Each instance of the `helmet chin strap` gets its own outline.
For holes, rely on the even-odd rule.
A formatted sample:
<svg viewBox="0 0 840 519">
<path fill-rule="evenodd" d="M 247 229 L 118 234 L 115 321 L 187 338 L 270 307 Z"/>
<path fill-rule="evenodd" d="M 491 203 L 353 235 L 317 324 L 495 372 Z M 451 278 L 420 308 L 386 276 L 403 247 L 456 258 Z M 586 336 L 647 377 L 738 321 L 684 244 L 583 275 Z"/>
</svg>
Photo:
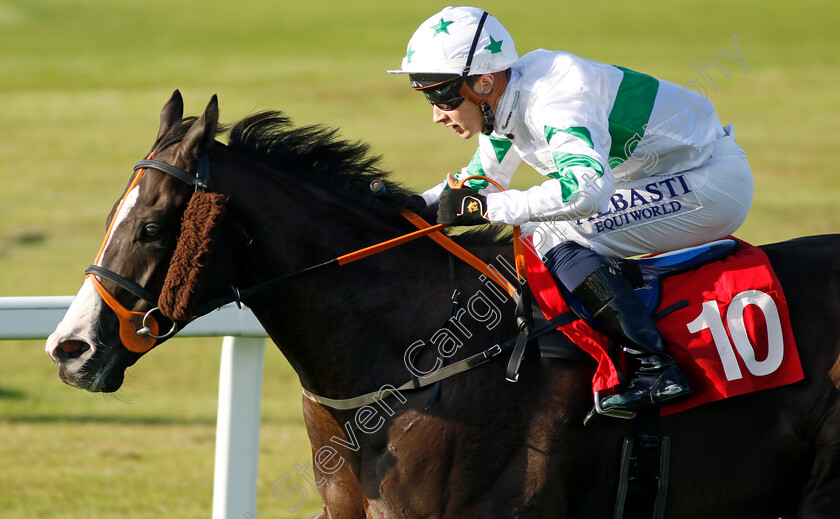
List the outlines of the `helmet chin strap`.
<svg viewBox="0 0 840 519">
<path fill-rule="evenodd" d="M 482 133 L 488 135 L 492 133 L 495 123 L 495 114 L 491 104 L 496 105 L 499 99 L 506 88 L 510 72 L 510 68 L 509 70 L 493 73 L 494 82 L 490 91 L 484 95 L 479 95 L 465 82 L 460 91 L 464 98 L 482 110 L 484 126 Z"/>
<path fill-rule="evenodd" d="M 484 101 L 480 107 L 482 109 L 484 120 L 484 130 L 481 132 L 488 136 L 492 133 L 495 123 L 495 115 L 493 111 L 488 102 Z"/>
</svg>

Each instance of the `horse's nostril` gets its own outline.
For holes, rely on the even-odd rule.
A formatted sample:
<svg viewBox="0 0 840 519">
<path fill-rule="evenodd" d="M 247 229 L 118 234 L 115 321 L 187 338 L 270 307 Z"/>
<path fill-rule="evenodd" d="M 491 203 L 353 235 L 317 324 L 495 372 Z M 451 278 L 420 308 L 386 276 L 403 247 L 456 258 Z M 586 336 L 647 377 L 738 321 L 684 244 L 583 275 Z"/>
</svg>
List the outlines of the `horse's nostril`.
<svg viewBox="0 0 840 519">
<path fill-rule="evenodd" d="M 57 359 L 61 362 L 68 361 L 79 357 L 89 350 L 90 348 L 88 344 L 82 341 L 74 340 L 60 342 L 55 352 Z"/>
</svg>

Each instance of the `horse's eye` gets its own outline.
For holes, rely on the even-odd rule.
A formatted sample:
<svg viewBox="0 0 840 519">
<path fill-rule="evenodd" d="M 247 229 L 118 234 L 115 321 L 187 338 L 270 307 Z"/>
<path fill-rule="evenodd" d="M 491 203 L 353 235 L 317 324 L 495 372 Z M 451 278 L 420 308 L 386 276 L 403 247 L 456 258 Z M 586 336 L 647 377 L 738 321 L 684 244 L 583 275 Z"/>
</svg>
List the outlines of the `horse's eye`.
<svg viewBox="0 0 840 519">
<path fill-rule="evenodd" d="M 158 238 L 162 233 L 162 227 L 156 224 L 147 224 L 144 229 L 144 237 L 151 239 Z"/>
</svg>

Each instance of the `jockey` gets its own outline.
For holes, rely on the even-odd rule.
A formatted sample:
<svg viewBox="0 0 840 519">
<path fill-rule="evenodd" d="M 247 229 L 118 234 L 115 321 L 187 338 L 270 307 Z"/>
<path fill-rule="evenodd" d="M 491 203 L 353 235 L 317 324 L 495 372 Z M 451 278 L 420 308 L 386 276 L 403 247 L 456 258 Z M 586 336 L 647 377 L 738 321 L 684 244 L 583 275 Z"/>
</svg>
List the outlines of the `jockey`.
<svg viewBox="0 0 840 519">
<path fill-rule="evenodd" d="M 686 379 L 665 348 L 651 315 L 628 283 L 605 259 L 663 252 L 719 239 L 733 233 L 745 220 L 753 195 L 752 173 L 745 155 L 735 140 L 732 126 L 722 127 L 716 111 L 704 93 L 628 69 L 587 60 L 564 51 L 535 50 L 519 58 L 512 37 L 496 18 L 475 7 L 447 7 L 423 22 L 410 39 L 401 69 L 388 72 L 408 75 L 413 88 L 423 93 L 432 106 L 433 122 L 445 125 L 466 140 L 477 135 L 479 149 L 466 167 L 420 195 L 428 206 L 438 202 L 438 222 L 449 225 L 475 225 L 493 223 L 520 225 L 553 276 L 593 314 L 597 323 L 639 365 L 626 386 L 601 401 L 604 410 L 631 410 L 672 401 L 690 394 Z M 527 189 L 499 191 L 486 181 L 474 179 L 457 189 L 456 180 L 477 174 L 491 178 L 506 188 L 522 160 L 547 179 Z"/>
</svg>

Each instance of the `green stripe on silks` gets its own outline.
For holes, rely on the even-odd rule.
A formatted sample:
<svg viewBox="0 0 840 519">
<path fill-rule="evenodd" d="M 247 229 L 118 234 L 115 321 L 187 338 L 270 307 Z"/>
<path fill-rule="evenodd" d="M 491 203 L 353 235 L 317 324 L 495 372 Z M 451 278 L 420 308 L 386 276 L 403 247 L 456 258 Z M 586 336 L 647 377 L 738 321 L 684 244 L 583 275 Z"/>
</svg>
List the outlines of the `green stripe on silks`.
<svg viewBox="0 0 840 519">
<path fill-rule="evenodd" d="M 495 157 L 500 164 L 512 147 L 512 142 L 507 139 L 492 137 L 488 137 L 493 148 Z M 481 162 L 481 149 L 479 148 L 475 153 L 467 167 L 465 175 L 460 174 L 456 175 L 456 178 L 463 176 L 487 176 Z M 477 191 L 485 188 L 489 185 L 489 181 L 475 180 L 468 180 L 465 185 Z M 448 185 L 444 185 L 444 189 L 449 189 Z"/>
<path fill-rule="evenodd" d="M 467 176 L 472 176 L 474 175 L 487 176 L 482 166 L 481 159 L 481 151 L 478 149 L 466 169 Z M 469 180 L 465 185 L 477 191 L 485 188 L 490 184 L 486 181 L 480 180 Z"/>
<path fill-rule="evenodd" d="M 609 153 L 609 163 L 611 167 L 615 167 L 624 162 L 630 156 L 645 133 L 646 126 L 650 118 L 658 90 L 659 82 L 656 78 L 621 67 L 616 66 L 624 75 L 618 89 L 613 107 L 608 117 L 609 121 L 609 132 L 612 142 Z"/>
<path fill-rule="evenodd" d="M 604 172 L 603 166 L 596 160 L 589 156 L 564 152 L 554 152 L 552 157 L 558 172 L 547 174 L 551 178 L 558 179 L 561 184 L 562 201 L 567 202 L 577 196 L 580 190 L 577 177 L 567 168 L 575 166 L 592 168 L 600 179 Z M 573 136 L 585 142 L 589 148 L 594 149 L 593 143 L 590 131 L 584 127 L 571 127 L 562 129 L 546 126 L 544 128 L 546 138 L 549 143 L 556 134 L 565 133 Z"/>
<path fill-rule="evenodd" d="M 560 152 L 556 152 L 552 155 L 558 171 L 547 175 L 551 178 L 558 179 L 561 184 L 561 193 L 563 202 L 567 202 L 577 196 L 580 190 L 577 178 L 569 168 L 576 166 L 592 168 L 600 179 L 604 172 L 603 166 L 598 161 L 593 158 L 583 155 Z"/>
<path fill-rule="evenodd" d="M 489 139 L 493 147 L 498 163 L 501 163 L 511 148 L 513 143 L 508 139 L 494 137 L 490 135 Z"/>
<path fill-rule="evenodd" d="M 584 141 L 590 148 L 594 149 L 594 147 L 590 131 L 584 127 L 571 127 L 564 129 L 560 129 L 548 126 L 546 125 L 544 129 L 547 141 L 550 142 L 554 135 L 558 133 L 566 133 L 574 136 Z"/>
</svg>

